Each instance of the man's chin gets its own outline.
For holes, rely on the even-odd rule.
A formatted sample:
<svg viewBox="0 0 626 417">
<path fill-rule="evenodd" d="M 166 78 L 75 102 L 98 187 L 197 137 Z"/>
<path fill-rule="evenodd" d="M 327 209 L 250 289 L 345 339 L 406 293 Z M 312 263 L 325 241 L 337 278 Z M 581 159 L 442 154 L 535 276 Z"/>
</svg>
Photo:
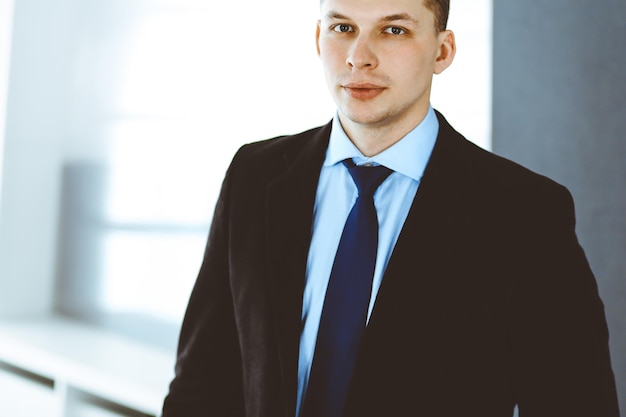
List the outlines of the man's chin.
<svg viewBox="0 0 626 417">
<path fill-rule="evenodd" d="M 341 122 L 346 121 L 356 125 L 377 127 L 378 126 L 384 125 L 386 120 L 389 119 L 387 115 L 379 111 L 377 112 L 371 109 L 345 109 L 339 112 Z"/>
</svg>

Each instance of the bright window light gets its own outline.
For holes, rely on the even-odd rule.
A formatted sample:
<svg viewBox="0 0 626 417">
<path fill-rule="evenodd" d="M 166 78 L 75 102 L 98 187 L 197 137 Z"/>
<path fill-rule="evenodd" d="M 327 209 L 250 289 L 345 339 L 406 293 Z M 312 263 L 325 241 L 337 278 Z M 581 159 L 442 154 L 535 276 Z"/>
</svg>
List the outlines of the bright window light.
<svg viewBox="0 0 626 417">
<path fill-rule="evenodd" d="M 326 88 L 315 47 L 314 38 L 319 1 L 274 0 L 271 5 L 256 1 L 234 2 L 209 2 L 197 0 L 150 0 L 135 2 L 101 0 L 90 5 L 81 2 L 76 11 L 85 34 L 77 39 L 72 97 L 75 102 L 71 138 L 68 143 L 68 155 L 78 158 L 90 153 L 76 149 L 104 150 L 109 176 L 105 190 L 106 200 L 100 235 L 103 271 L 94 271 L 94 276 L 103 276 L 96 308 L 103 314 L 143 314 L 179 324 L 202 258 L 209 223 L 225 171 L 236 149 L 244 143 L 300 131 L 328 122 L 336 110 Z M 457 33 L 458 55 L 452 67 L 434 79 L 433 104 L 462 132 L 483 147 L 490 148 L 491 0 L 453 1 L 449 27 Z M 88 146 L 87 137 L 100 142 Z"/>
</svg>

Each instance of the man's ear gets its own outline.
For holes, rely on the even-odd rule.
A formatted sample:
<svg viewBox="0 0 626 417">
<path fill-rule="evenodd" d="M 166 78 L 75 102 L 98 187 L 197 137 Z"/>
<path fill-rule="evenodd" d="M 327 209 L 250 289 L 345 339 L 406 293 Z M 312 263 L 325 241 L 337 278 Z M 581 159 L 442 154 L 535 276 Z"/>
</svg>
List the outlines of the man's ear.
<svg viewBox="0 0 626 417">
<path fill-rule="evenodd" d="M 316 33 L 315 38 L 316 42 L 316 46 L 318 57 L 320 54 L 320 47 L 319 43 L 321 28 L 321 21 L 318 20 L 316 28 Z"/>
<path fill-rule="evenodd" d="M 434 72 L 436 74 L 440 74 L 453 63 L 454 57 L 456 53 L 456 48 L 455 37 L 453 32 L 449 30 L 441 31 L 438 36 L 439 40 L 439 54 L 436 59 L 435 63 Z"/>
</svg>

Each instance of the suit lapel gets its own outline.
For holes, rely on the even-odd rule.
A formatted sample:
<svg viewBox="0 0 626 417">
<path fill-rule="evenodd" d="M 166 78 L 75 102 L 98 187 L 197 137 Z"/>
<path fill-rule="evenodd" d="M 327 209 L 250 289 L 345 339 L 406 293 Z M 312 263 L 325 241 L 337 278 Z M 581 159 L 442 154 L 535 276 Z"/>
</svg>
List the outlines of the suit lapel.
<svg viewBox="0 0 626 417">
<path fill-rule="evenodd" d="M 275 323 L 281 373 L 283 381 L 286 415 L 292 415 L 296 405 L 297 379 L 297 369 L 299 349 L 299 340 L 302 327 L 301 317 L 306 265 L 311 235 L 314 203 L 319 176 L 328 143 L 330 128 L 330 124 L 313 133 L 306 133 L 292 140 L 301 142 L 284 154 L 284 172 L 267 186 L 267 224 L 270 294 Z"/>
<path fill-rule="evenodd" d="M 463 252 L 459 250 L 471 219 L 471 210 L 467 210 L 467 203 L 473 201 L 472 197 L 474 178 L 470 168 L 472 155 L 476 155 L 469 144 L 438 114 L 440 126 L 438 138 L 410 210 L 387 267 L 364 338 L 349 394 L 346 415 L 353 416 L 396 414 L 421 395 L 428 396 L 437 393 L 431 389 L 438 382 L 435 378 L 439 375 L 441 357 L 446 354 L 438 348 L 442 345 L 432 342 L 441 340 L 450 314 L 457 314 L 456 310 L 450 311 L 444 304 L 449 302 L 459 278 L 463 278 Z M 377 409 L 385 404 L 388 410 Z M 407 402 L 397 402 L 401 397 Z"/>
<path fill-rule="evenodd" d="M 462 243 L 456 241 L 470 220 L 471 210 L 467 210 L 467 202 L 471 200 L 473 178 L 468 165 L 468 154 L 473 153 L 466 147 L 471 145 L 452 129 L 439 113 L 440 133 L 411 208 L 391 257 L 379 292 L 368 331 L 377 332 L 378 322 L 382 326 L 388 326 L 400 316 L 406 315 L 407 304 L 416 317 L 424 318 L 422 325 L 430 327 L 434 322 L 431 317 L 437 306 L 432 305 L 432 291 L 442 291 L 449 282 L 436 282 L 433 278 L 441 274 L 444 269 L 448 269 L 451 262 L 462 262 L 458 259 L 449 259 L 448 253 L 459 253 L 452 248 Z M 406 303 L 397 302 L 406 299 Z M 379 336 L 371 336 L 375 340 Z"/>
</svg>

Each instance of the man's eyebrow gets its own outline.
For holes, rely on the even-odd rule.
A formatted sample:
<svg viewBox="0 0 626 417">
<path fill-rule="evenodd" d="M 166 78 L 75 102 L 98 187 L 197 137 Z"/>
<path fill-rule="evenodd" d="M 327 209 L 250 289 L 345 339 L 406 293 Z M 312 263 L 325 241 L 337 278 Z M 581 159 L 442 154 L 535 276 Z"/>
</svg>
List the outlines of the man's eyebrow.
<svg viewBox="0 0 626 417">
<path fill-rule="evenodd" d="M 380 20 L 384 22 L 404 21 L 408 21 L 415 24 L 418 24 L 418 21 L 410 15 L 406 13 L 399 13 L 397 14 L 393 14 L 385 17 Z"/>
<path fill-rule="evenodd" d="M 337 12 L 331 11 L 329 11 L 325 16 L 326 18 L 331 19 L 345 20 L 349 20 L 349 18 Z"/>
</svg>

